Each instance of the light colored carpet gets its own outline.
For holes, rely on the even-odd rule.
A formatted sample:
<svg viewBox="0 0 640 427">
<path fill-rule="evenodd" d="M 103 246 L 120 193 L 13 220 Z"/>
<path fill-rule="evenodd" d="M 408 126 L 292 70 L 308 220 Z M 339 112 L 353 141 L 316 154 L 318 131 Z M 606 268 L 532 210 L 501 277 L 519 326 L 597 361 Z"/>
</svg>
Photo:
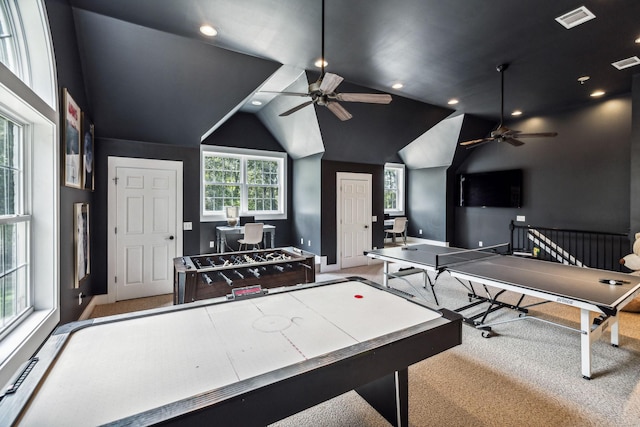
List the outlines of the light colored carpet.
<svg viewBox="0 0 640 427">
<path fill-rule="evenodd" d="M 140 298 L 120 301 L 114 303 L 98 305 L 94 308 L 89 318 L 101 317 L 126 313 L 154 308 L 169 306 L 173 305 L 173 293 L 144 298 Z"/>
<path fill-rule="evenodd" d="M 409 422 L 413 426 L 640 426 L 640 314 L 622 312 L 620 316 L 620 348 L 615 348 L 608 344 L 608 332 L 592 346 L 592 381 L 582 379 L 580 365 L 580 333 L 540 322 L 525 320 L 494 327 L 495 336 L 487 339 L 478 331 L 464 324 L 462 345 L 409 367 Z M 276 423 L 278 427 L 307 425 L 334 426 L 382 426 L 388 424 L 353 391 Z M 445 272 L 436 283 L 436 292 L 442 306 L 452 308 L 463 306 L 468 302 L 465 289 Z M 557 304 L 546 304 L 533 308 L 530 313 L 575 327 L 579 327 L 579 309 Z M 409 276 L 410 285 L 398 278 L 391 281 L 391 286 L 433 302 L 433 295 L 421 287 L 422 275 Z M 334 276 L 360 276 L 382 283 L 382 265 L 377 265 L 343 270 Z M 511 310 L 502 310 L 493 314 L 490 320 L 517 317 Z M 537 301 L 525 298 L 525 304 Z"/>
<path fill-rule="evenodd" d="M 409 367 L 409 426 L 640 426 L 640 314 L 622 312 L 620 316 L 620 348 L 615 348 L 608 344 L 608 332 L 592 346 L 592 381 L 582 379 L 580 365 L 580 336 L 577 332 L 530 320 L 520 321 L 494 327 L 495 337 L 482 338 L 479 331 L 464 325 L 462 345 Z M 389 426 L 387 422 L 358 395 L 352 391 L 275 423 L 274 427 L 327 426 Z M 466 290 L 445 272 L 436 283 L 436 291 L 442 307 L 457 308 L 467 303 Z M 557 304 L 546 304 L 533 308 L 530 313 L 575 327 L 579 326 L 579 310 Z M 339 271 L 335 273 L 318 275 L 317 281 L 329 280 L 338 277 L 358 276 L 382 283 L 382 263 Z M 421 287 L 422 275 L 408 276 L 410 284 L 398 279 L 391 280 L 390 285 L 433 303 L 433 295 Z M 515 318 L 515 312 L 502 310 L 492 315 L 491 319 Z M 152 301 L 140 301 L 149 309 Z M 170 298 L 159 304 L 170 305 Z M 94 315 L 102 307 L 97 306 Z M 524 303 L 535 302 L 532 298 Z"/>
</svg>

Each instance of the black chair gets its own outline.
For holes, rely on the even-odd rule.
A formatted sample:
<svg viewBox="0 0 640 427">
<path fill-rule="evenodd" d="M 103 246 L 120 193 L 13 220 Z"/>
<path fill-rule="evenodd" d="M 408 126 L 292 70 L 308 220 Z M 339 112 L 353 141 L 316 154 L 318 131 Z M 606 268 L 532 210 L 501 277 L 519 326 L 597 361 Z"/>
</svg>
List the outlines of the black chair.
<svg viewBox="0 0 640 427">
<path fill-rule="evenodd" d="M 255 221 L 255 217 L 253 216 L 239 216 L 240 226 L 243 226 L 248 223 L 254 223 Z"/>
</svg>

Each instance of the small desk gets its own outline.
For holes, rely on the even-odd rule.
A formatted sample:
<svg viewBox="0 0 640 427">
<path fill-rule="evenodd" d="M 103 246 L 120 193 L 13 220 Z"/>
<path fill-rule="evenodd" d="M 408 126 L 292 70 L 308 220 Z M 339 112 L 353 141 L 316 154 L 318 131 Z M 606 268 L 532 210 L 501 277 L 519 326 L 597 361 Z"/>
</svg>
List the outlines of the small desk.
<svg viewBox="0 0 640 427">
<path fill-rule="evenodd" d="M 408 426 L 408 366 L 461 343 L 461 316 L 448 310 L 433 308 L 362 278 L 344 280 L 286 288 L 257 297 L 235 300 L 215 299 L 71 323 L 57 328 L 38 352 L 30 370 L 17 390 L 0 400 L 0 426 L 19 424 L 32 426 L 147 425 L 158 424 L 179 426 L 224 425 L 263 426 L 354 389 L 395 426 Z"/>
<path fill-rule="evenodd" d="M 226 235 L 244 235 L 244 226 L 216 226 L 216 245 L 218 253 L 224 253 L 227 246 Z M 275 231 L 276 227 L 274 225 L 264 224 L 263 229 L 263 248 L 266 248 L 267 239 L 265 234 L 270 234 L 270 247 L 275 249 Z"/>
</svg>

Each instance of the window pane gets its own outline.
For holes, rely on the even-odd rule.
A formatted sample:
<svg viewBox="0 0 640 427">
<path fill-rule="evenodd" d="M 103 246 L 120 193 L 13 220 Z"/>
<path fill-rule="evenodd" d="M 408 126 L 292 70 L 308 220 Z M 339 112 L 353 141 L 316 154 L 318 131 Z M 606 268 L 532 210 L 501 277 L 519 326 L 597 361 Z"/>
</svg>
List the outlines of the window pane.
<svg viewBox="0 0 640 427">
<path fill-rule="evenodd" d="M 203 151 L 203 169 L 202 173 L 203 185 L 203 215 L 221 214 L 225 206 L 238 206 L 243 213 L 257 213 L 261 212 L 283 214 L 280 210 L 279 197 L 284 178 L 280 176 L 284 169 L 283 156 L 269 156 L 261 157 L 253 153 L 244 155 L 240 149 L 238 154 L 222 154 L 211 151 Z"/>
<path fill-rule="evenodd" d="M 18 75 L 18 61 L 15 35 L 13 34 L 13 30 L 10 24 L 8 11 L 4 0 L 0 0 L 0 61 L 15 74 Z"/>
<path fill-rule="evenodd" d="M 29 223 L 26 222 L 7 224 L 0 224 L 0 331 L 26 310 L 28 301 L 28 289 L 26 255 L 27 229 Z"/>
<path fill-rule="evenodd" d="M 0 115 L 0 215 L 14 215 L 19 213 L 20 189 L 20 152 L 18 143 L 19 131 L 18 126 Z"/>
</svg>

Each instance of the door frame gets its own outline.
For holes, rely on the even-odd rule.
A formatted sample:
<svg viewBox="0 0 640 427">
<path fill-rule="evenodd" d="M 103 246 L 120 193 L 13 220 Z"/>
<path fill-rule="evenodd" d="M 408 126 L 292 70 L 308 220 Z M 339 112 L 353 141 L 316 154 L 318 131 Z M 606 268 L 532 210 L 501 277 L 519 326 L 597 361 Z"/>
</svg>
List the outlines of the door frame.
<svg viewBox="0 0 640 427">
<path fill-rule="evenodd" d="M 368 181 L 369 193 L 368 197 L 369 199 L 369 218 L 368 237 L 369 249 L 371 249 L 372 243 L 372 229 L 371 218 L 373 203 L 372 174 L 366 173 L 336 172 L 336 255 L 336 264 L 338 269 L 342 269 L 342 249 L 341 245 L 342 225 L 342 197 L 341 186 L 342 180 L 361 180 Z"/>
<path fill-rule="evenodd" d="M 117 223 L 116 198 L 117 197 L 115 180 L 117 168 L 121 167 L 145 169 L 149 169 L 172 170 L 176 172 L 176 237 L 175 241 L 176 247 L 176 257 L 182 256 L 183 250 L 183 161 L 178 161 L 108 156 L 108 177 L 107 248 L 107 302 L 110 303 L 116 302 L 116 284 L 114 279 L 116 275 L 116 268 L 117 246 L 115 228 Z"/>
</svg>

